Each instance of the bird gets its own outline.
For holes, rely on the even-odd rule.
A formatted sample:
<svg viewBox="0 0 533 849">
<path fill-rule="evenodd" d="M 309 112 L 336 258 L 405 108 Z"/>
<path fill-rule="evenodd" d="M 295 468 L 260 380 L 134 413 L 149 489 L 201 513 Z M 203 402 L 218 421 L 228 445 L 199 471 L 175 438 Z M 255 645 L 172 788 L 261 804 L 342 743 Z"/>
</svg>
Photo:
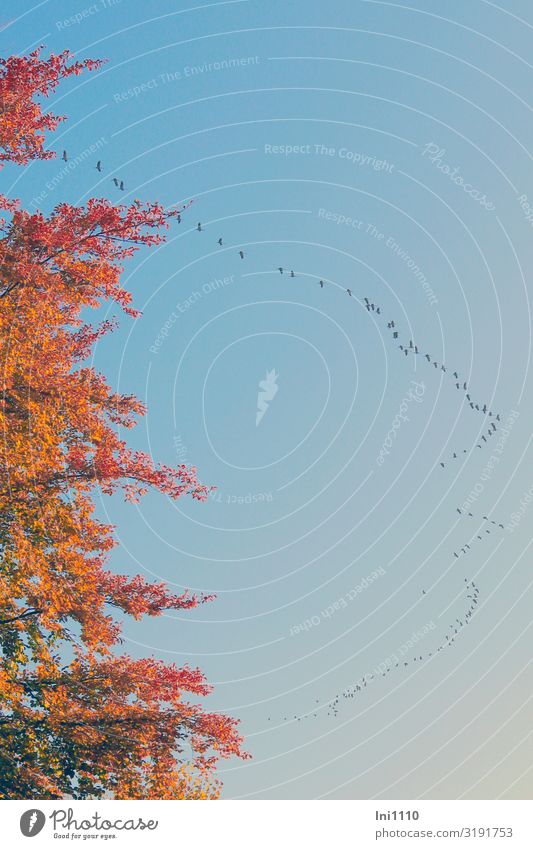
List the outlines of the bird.
<svg viewBox="0 0 533 849">
<path fill-rule="evenodd" d="M 181 214 L 179 213 L 177 215 L 177 219 L 179 225 L 181 222 Z"/>
<path fill-rule="evenodd" d="M 458 373 L 456 372 L 454 372 L 453 375 L 456 380 L 458 379 Z"/>
<path fill-rule="evenodd" d="M 418 347 L 415 344 L 414 349 L 414 353 L 417 354 L 419 353 Z"/>
<path fill-rule="evenodd" d="M 218 240 L 218 245 L 221 246 L 223 245 L 223 241 L 221 237 Z"/>
<path fill-rule="evenodd" d="M 347 293 L 351 298 L 352 294 L 352 293 L 350 289 L 348 287 L 346 290 Z"/>
<path fill-rule="evenodd" d="M 198 222 L 197 227 L 197 229 L 199 232 L 202 231 L 202 226 L 201 222 Z"/>
<path fill-rule="evenodd" d="M 119 187 L 120 189 L 120 190 L 124 191 L 124 183 L 121 179 Z"/>
<path fill-rule="evenodd" d="M 284 273 L 284 269 L 282 267 L 278 267 L 278 269 L 281 275 L 282 274 Z"/>
<path fill-rule="evenodd" d="M 67 152 L 66 150 L 63 150 L 62 155 L 62 160 L 65 162 L 67 162 L 68 159 Z"/>
<path fill-rule="evenodd" d="M 245 254 L 244 253 L 242 250 L 239 250 L 239 255 L 241 259 L 244 259 Z"/>
<path fill-rule="evenodd" d="M 398 339 L 398 333 L 396 330 L 393 334 L 393 338 L 396 339 Z"/>
<path fill-rule="evenodd" d="M 378 315 L 379 313 L 380 315 L 380 307 L 377 307 L 376 311 Z"/>
<path fill-rule="evenodd" d="M 443 365 L 441 365 L 441 370 L 444 372 L 446 372 L 446 367 Z"/>
<path fill-rule="evenodd" d="M 467 384 L 465 381 L 463 384 L 463 390 L 466 391 L 467 389 Z"/>
<path fill-rule="evenodd" d="M 115 177 L 114 176 L 113 181 L 116 187 L 120 186 L 119 185 L 119 182 L 117 178 Z"/>
<path fill-rule="evenodd" d="M 320 287 L 323 288 L 324 286 L 324 282 L 325 281 L 321 280 L 319 282 Z"/>
<path fill-rule="evenodd" d="M 364 299 L 365 303 L 369 304 L 370 303 L 368 298 L 366 296 Z"/>
<path fill-rule="evenodd" d="M 98 161 L 96 165 L 96 169 L 100 172 L 102 171 L 102 165 L 101 161 Z"/>
<path fill-rule="evenodd" d="M 425 356 L 428 362 L 432 361 L 431 360 L 431 356 L 428 354 L 425 355 Z"/>
<path fill-rule="evenodd" d="M 294 279 L 295 275 L 294 269 L 293 271 L 292 269 L 290 275 L 292 279 L 293 277 Z"/>
<path fill-rule="evenodd" d="M 413 349 L 413 342 L 414 341 L 410 340 L 409 347 L 411 349 Z"/>
</svg>

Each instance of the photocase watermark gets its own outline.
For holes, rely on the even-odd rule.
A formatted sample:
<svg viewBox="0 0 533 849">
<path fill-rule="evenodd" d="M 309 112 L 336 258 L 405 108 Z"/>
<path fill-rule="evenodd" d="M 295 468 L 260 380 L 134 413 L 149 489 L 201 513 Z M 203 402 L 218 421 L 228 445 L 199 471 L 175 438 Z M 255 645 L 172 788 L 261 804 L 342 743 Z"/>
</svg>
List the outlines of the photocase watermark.
<svg viewBox="0 0 533 849">
<path fill-rule="evenodd" d="M 324 208 L 320 208 L 318 211 L 318 217 L 333 223 L 338 226 L 343 225 L 361 231 L 365 227 L 365 222 L 344 214 L 328 210 Z"/>
<path fill-rule="evenodd" d="M 446 153 L 446 149 L 442 148 L 434 142 L 430 142 L 425 145 L 423 149 L 422 156 L 427 157 L 430 162 L 436 166 L 439 171 L 448 177 L 453 183 L 462 188 L 464 192 L 475 200 L 488 211 L 494 211 L 496 207 L 492 201 L 488 200 L 486 195 L 464 180 L 460 173 L 460 166 L 450 167 L 444 160 Z"/>
<path fill-rule="evenodd" d="M 56 21 L 55 25 L 57 30 L 61 31 L 80 24 L 87 19 L 100 12 L 119 5 L 122 0 L 98 0 L 98 2 L 91 5 L 62 20 Z"/>
<path fill-rule="evenodd" d="M 361 167 L 369 167 L 376 171 L 384 171 L 390 174 L 394 168 L 394 164 L 385 159 L 378 159 L 374 156 L 358 151 L 351 150 L 345 146 L 339 148 L 317 143 L 297 144 L 273 144 L 265 143 L 263 152 L 267 155 L 274 155 L 286 157 L 299 156 L 315 156 L 336 157 Z"/>
<path fill-rule="evenodd" d="M 198 290 L 193 291 L 186 299 L 176 303 L 175 308 L 168 316 L 166 320 L 159 330 L 158 334 L 149 349 L 151 353 L 158 354 L 178 319 L 206 295 L 230 285 L 235 279 L 233 274 L 223 278 L 216 278 L 206 283 Z"/>
<path fill-rule="evenodd" d="M 86 148 L 79 154 L 71 158 L 64 164 L 56 175 L 45 183 L 45 189 L 33 197 L 30 204 L 34 209 L 40 207 L 44 199 L 59 186 L 60 186 L 65 178 L 88 158 L 99 152 L 107 143 L 107 139 L 102 136 Z"/>
<path fill-rule="evenodd" d="M 528 195 L 523 194 L 518 197 L 518 201 L 521 208 L 524 214 L 526 220 L 533 228 L 533 208 L 529 202 Z"/>
<path fill-rule="evenodd" d="M 187 65 L 179 69 L 164 72 L 156 76 L 135 85 L 127 89 L 113 94 L 114 103 L 122 103 L 133 99 L 154 89 L 191 78 L 222 71 L 234 70 L 260 64 L 261 59 L 258 55 L 250 56 L 231 57 L 203 63 L 198 65 Z"/>
<path fill-rule="evenodd" d="M 188 450 L 184 443 L 180 434 L 176 434 L 173 439 L 173 444 L 178 462 L 181 464 L 185 464 L 189 461 L 187 460 L 188 454 Z"/>
<path fill-rule="evenodd" d="M 321 624 L 321 622 L 332 617 L 337 612 L 342 609 L 347 609 L 349 602 L 354 600 L 375 581 L 387 573 L 381 566 L 377 569 L 361 580 L 361 582 L 351 589 L 347 593 L 325 608 L 319 615 L 315 615 L 296 625 L 291 626 L 290 631 L 290 636 L 293 636 L 304 631 L 306 632 L 315 627 Z"/>
<path fill-rule="evenodd" d="M 425 392 L 425 386 L 423 382 L 412 381 L 407 395 L 402 400 L 399 410 L 392 422 L 391 428 L 388 432 L 378 456 L 376 459 L 376 463 L 381 466 L 384 462 L 385 456 L 389 454 L 397 432 L 400 428 L 402 422 L 408 422 L 409 418 L 406 416 L 411 400 L 419 404 L 422 403 L 422 398 Z M 414 385 L 417 390 L 412 390 Z"/>
<path fill-rule="evenodd" d="M 55 838 L 85 841 L 91 839 L 109 840 L 118 837 L 117 832 L 152 831 L 156 830 L 159 824 L 158 820 L 144 820 L 142 816 L 114 819 L 110 819 L 96 812 L 88 815 L 83 814 L 77 819 L 73 808 L 63 809 L 54 809 L 47 818 L 41 810 L 33 808 L 24 812 L 20 819 L 20 830 L 25 837 L 34 837 L 42 831 L 48 818 L 53 830 Z"/>
<path fill-rule="evenodd" d="M 277 380 L 279 376 L 274 369 L 266 372 L 266 377 L 259 382 L 259 391 L 257 395 L 256 427 L 259 425 L 277 393 L 279 388 L 277 384 Z"/>
<path fill-rule="evenodd" d="M 366 681 L 390 671 L 393 666 L 402 662 L 404 657 L 422 640 L 430 633 L 435 630 L 436 626 L 433 619 L 412 633 L 411 637 L 409 638 L 387 658 L 379 663 L 371 672 L 360 677 L 355 683 L 355 688 L 363 686 Z"/>
<path fill-rule="evenodd" d="M 495 444 L 492 454 L 485 466 L 480 476 L 480 480 L 475 485 L 463 503 L 462 509 L 466 511 L 471 505 L 477 501 L 485 489 L 484 484 L 490 480 L 495 468 L 499 464 L 500 459 L 514 423 L 519 416 L 519 412 L 512 410 L 503 427 L 498 430 L 499 437 Z"/>
<path fill-rule="evenodd" d="M 398 244 L 391 235 L 385 240 L 385 246 L 400 259 L 404 262 L 407 267 L 421 284 L 423 290 L 432 306 L 438 304 L 438 300 L 433 290 L 430 286 L 426 277 L 409 253 Z"/>
</svg>

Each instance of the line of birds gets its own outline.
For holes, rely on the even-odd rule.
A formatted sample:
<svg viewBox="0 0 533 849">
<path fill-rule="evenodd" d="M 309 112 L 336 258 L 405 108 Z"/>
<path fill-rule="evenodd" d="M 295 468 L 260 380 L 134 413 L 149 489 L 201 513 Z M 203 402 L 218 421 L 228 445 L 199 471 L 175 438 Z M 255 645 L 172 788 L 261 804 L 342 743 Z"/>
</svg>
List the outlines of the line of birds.
<svg viewBox="0 0 533 849">
<path fill-rule="evenodd" d="M 462 381 L 459 375 L 458 371 L 449 372 L 446 366 L 434 360 L 431 354 L 425 353 L 423 357 L 428 363 L 433 364 L 435 370 L 439 370 L 444 373 L 448 373 L 455 379 L 455 389 L 465 392 L 465 396 L 472 410 L 476 410 L 490 417 L 494 417 L 500 422 L 500 415 L 488 409 L 487 404 L 482 405 L 473 401 L 468 389 L 466 381 Z M 422 352 L 411 338 L 408 345 L 398 344 L 398 348 L 407 356 L 411 353 L 415 356 L 420 355 L 422 356 Z M 364 297 L 364 301 L 367 311 L 373 311 L 378 315 L 382 314 L 379 306 L 371 302 L 369 298 Z M 393 338 L 399 342 L 399 333 L 396 329 L 395 320 L 390 320 L 386 326 L 393 331 Z"/>
<path fill-rule="evenodd" d="M 324 703 L 327 716 L 337 716 L 340 710 L 341 699 L 348 700 L 363 694 L 369 683 L 388 676 L 397 669 L 403 669 L 430 658 L 454 644 L 462 629 L 469 624 L 478 604 L 479 596 L 479 589 L 474 581 L 470 581 L 465 577 L 468 605 L 461 618 L 456 617 L 454 621 L 449 624 L 443 640 L 434 650 L 413 657 L 408 661 L 399 661 L 386 668 L 383 672 L 368 673 L 360 677 L 357 682 L 334 696 L 331 700 Z M 320 699 L 315 699 L 315 708 L 301 715 L 284 716 L 283 721 L 300 721 L 317 717 L 320 709 Z M 422 594 L 426 594 L 426 590 L 422 590 Z M 266 719 L 271 722 L 271 716 Z"/>
</svg>

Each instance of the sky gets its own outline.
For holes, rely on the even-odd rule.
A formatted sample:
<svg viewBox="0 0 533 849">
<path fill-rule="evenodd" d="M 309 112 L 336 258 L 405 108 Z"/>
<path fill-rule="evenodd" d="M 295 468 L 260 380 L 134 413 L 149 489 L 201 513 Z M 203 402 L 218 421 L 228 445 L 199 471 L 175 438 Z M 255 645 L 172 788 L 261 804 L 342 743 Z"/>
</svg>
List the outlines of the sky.
<svg viewBox="0 0 533 849">
<path fill-rule="evenodd" d="M 2 5 L 1 54 L 24 53 L 37 46 L 108 61 L 99 71 L 63 82 L 49 108 L 68 117 L 48 143 L 69 157 L 2 171 L 2 191 L 20 198 L 27 209 L 49 211 L 61 200 L 79 204 L 96 195 L 127 203 L 136 197 L 187 210 L 171 225 L 165 245 L 138 254 L 123 273 L 142 318 L 121 317 L 120 329 L 98 343 L 93 362 L 120 392 L 135 393 L 148 404 L 148 414 L 127 440 L 162 462 L 195 464 L 201 480 L 217 487 L 207 504 L 150 494 L 136 507 L 111 497 L 98 500 L 99 514 L 118 526 L 113 568 L 165 580 L 174 588 L 217 593 L 217 600 L 197 610 L 124 625 L 124 651 L 200 666 L 215 689 L 205 704 L 239 718 L 251 760 L 222 763 L 223 798 L 301 799 L 531 798 L 531 526 L 533 507 L 530 277 L 533 233 L 531 50 L 533 19 L 527 0 L 399 3 L 374 0 L 182 2 L 11 0 Z"/>
</svg>

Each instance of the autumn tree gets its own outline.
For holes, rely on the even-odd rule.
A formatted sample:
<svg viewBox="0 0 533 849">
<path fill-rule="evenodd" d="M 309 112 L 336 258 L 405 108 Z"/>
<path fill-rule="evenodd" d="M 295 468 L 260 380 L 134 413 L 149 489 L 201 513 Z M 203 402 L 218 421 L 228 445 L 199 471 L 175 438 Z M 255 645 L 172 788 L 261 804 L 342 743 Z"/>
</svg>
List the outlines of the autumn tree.
<svg viewBox="0 0 533 849">
<path fill-rule="evenodd" d="M 243 756 L 235 719 L 205 711 L 197 701 L 211 690 L 199 669 L 166 664 L 153 658 L 139 660 L 118 652 L 120 629 L 114 610 L 136 617 L 192 608 L 212 598 L 184 592 L 176 595 L 163 583 L 117 574 L 107 567 L 110 550 L 115 546 L 114 529 L 95 516 L 95 495 L 118 493 L 135 502 L 150 488 L 172 499 L 188 496 L 202 502 L 208 493 L 193 467 L 157 465 L 147 454 L 130 450 L 119 434 L 132 427 L 145 408 L 134 396 L 114 393 L 103 375 L 85 363 L 99 337 L 115 328 L 109 320 L 95 326 L 85 319 L 90 309 L 113 300 L 130 316 L 138 316 L 120 281 L 123 262 L 142 246 L 158 245 L 173 215 L 156 203 L 111 204 L 106 198 L 92 198 L 84 207 L 60 203 L 49 215 L 23 210 L 17 202 L 2 195 L 0 254 L 0 455 L 0 798 L 60 798 L 64 796 L 169 799 L 214 797 L 219 791 L 214 770 L 218 757 Z M 45 132 L 54 129 L 62 118 L 42 111 L 42 102 L 64 78 L 97 68 L 98 61 L 74 62 L 68 52 L 45 58 L 37 50 L 28 56 L 0 60 L 0 160 L 21 165 L 55 155 L 44 149 Z"/>
</svg>

